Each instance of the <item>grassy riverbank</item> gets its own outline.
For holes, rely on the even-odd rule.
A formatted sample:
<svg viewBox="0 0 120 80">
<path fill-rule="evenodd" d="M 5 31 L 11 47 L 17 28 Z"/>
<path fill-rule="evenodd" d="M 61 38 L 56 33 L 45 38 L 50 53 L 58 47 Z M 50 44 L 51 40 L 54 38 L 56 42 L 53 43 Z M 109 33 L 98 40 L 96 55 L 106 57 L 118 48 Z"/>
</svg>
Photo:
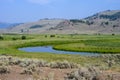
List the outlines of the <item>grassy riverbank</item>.
<svg viewBox="0 0 120 80">
<path fill-rule="evenodd" d="M 0 54 L 4 54 L 16 56 L 21 57 L 44 59 L 49 61 L 66 60 L 73 62 L 84 64 L 85 63 L 93 63 L 98 64 L 96 63 L 101 62 L 101 59 L 99 58 L 91 57 L 93 58 L 87 57 L 87 58 L 83 56 L 73 55 L 63 54 L 45 53 L 36 53 L 34 52 L 30 53 L 22 51 L 20 51 L 17 49 L 21 47 L 34 46 L 40 46 L 49 45 L 53 45 L 55 49 L 65 50 L 76 51 L 90 52 L 107 53 L 120 53 L 120 35 L 116 35 L 112 36 L 113 35 L 23 35 L 27 37 L 23 41 L 21 38 L 22 35 L 2 35 L 3 39 L 4 40 L 0 40 Z"/>
</svg>

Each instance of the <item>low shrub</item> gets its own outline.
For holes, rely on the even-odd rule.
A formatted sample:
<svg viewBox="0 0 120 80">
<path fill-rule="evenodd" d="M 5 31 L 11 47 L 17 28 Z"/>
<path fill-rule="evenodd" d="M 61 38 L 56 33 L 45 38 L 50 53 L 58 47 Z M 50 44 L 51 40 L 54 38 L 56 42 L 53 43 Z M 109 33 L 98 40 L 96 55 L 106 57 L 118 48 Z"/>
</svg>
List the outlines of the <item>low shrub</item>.
<svg viewBox="0 0 120 80">
<path fill-rule="evenodd" d="M 26 39 L 26 36 L 22 36 L 21 39 L 24 40 Z"/>
<path fill-rule="evenodd" d="M 3 40 L 5 38 L 2 36 L 0 36 L 0 40 Z"/>
<path fill-rule="evenodd" d="M 43 60 L 36 60 L 38 59 L 34 60 L 33 59 L 33 63 L 38 67 L 46 67 L 48 63 L 47 61 Z"/>
<path fill-rule="evenodd" d="M 57 68 L 64 69 L 73 68 L 77 68 L 79 66 L 77 64 L 68 62 L 69 61 L 65 61 L 61 62 L 51 62 L 50 65 L 51 68 Z"/>
<path fill-rule="evenodd" d="M 1 67 L 0 65 L 0 74 L 3 74 L 10 73 L 10 68 L 7 66 L 2 65 Z"/>
<path fill-rule="evenodd" d="M 50 35 L 50 37 L 55 37 L 55 35 Z"/>
<path fill-rule="evenodd" d="M 26 68 L 22 70 L 21 74 L 25 74 L 32 75 L 35 73 L 38 73 L 38 75 L 40 71 L 35 64 L 32 64 L 26 67 Z"/>
<path fill-rule="evenodd" d="M 91 67 L 87 68 L 81 68 L 77 70 L 70 73 L 69 75 L 69 72 L 65 78 L 65 80 L 106 80 L 106 78 L 104 79 L 105 76 L 104 76 L 100 70 L 95 67 Z M 101 77 L 98 76 L 103 76 Z"/>
<path fill-rule="evenodd" d="M 13 37 L 12 40 L 17 40 L 18 38 Z"/>
</svg>

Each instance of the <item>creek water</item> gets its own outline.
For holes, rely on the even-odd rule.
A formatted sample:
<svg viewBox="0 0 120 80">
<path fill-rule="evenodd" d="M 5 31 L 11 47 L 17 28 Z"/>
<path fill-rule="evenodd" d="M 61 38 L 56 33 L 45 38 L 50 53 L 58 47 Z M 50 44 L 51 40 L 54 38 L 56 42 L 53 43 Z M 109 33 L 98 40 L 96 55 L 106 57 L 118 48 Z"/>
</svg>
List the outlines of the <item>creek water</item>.
<svg viewBox="0 0 120 80">
<path fill-rule="evenodd" d="M 97 56 L 100 55 L 96 53 L 84 52 L 78 52 L 68 51 L 56 50 L 52 48 L 54 47 L 50 46 L 39 46 L 37 47 L 29 47 L 19 48 L 19 50 L 27 52 L 45 52 L 59 54 L 79 54 L 85 56 Z"/>
</svg>

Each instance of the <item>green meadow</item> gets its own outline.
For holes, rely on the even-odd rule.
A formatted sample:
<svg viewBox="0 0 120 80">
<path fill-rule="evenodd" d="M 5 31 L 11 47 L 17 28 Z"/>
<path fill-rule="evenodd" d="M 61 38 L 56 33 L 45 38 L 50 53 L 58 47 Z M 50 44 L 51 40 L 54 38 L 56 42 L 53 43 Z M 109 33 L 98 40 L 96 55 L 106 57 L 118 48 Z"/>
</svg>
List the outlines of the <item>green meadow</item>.
<svg viewBox="0 0 120 80">
<path fill-rule="evenodd" d="M 79 35 L 75 34 L 63 35 L 64 34 L 59 35 L 55 34 L 56 35 L 50 35 L 46 34 L 42 35 L 26 34 L 5 34 L 0 36 L 3 38 L 0 38 L 0 54 L 5 55 L 10 55 L 19 57 L 24 58 L 34 58 L 43 59 L 49 61 L 62 61 L 67 60 L 71 62 L 80 63 L 82 65 L 84 65 L 85 62 L 87 64 L 91 63 L 95 64 L 102 63 L 102 59 L 98 57 L 91 57 L 78 55 L 64 54 L 44 53 L 40 52 L 29 52 L 19 51 L 18 48 L 34 46 L 44 46 L 49 45 L 53 46 L 54 49 L 63 50 L 72 51 L 83 52 L 87 52 L 103 54 L 116 54 L 120 53 L 120 35 L 84 35 Z"/>
</svg>

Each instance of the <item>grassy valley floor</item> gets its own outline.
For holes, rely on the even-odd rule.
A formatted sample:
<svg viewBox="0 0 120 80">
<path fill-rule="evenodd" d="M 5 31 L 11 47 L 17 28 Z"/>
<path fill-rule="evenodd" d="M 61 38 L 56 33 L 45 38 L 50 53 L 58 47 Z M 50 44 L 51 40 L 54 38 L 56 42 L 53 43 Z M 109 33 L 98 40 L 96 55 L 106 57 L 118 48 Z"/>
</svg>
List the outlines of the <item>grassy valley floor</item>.
<svg viewBox="0 0 120 80">
<path fill-rule="evenodd" d="M 18 57 L 22 59 L 26 58 L 33 59 L 44 60 L 48 62 L 48 63 L 57 62 L 62 62 L 66 61 L 79 65 L 79 67 L 87 67 L 94 66 L 100 69 L 105 71 L 112 70 L 112 72 L 120 72 L 120 67 L 119 69 L 120 63 L 120 55 L 119 57 L 120 49 L 120 35 L 76 35 L 71 34 L 69 35 L 52 35 L 36 35 L 30 34 L 32 35 L 24 34 L 5 34 L 0 36 L 0 54 L 3 55 L 8 56 Z M 20 51 L 17 49 L 22 47 L 39 46 L 45 46 L 48 45 L 52 45 L 54 49 L 71 51 L 84 52 L 100 53 L 100 56 L 83 56 L 79 55 L 63 54 L 46 53 L 40 52 L 28 52 Z"/>
</svg>

